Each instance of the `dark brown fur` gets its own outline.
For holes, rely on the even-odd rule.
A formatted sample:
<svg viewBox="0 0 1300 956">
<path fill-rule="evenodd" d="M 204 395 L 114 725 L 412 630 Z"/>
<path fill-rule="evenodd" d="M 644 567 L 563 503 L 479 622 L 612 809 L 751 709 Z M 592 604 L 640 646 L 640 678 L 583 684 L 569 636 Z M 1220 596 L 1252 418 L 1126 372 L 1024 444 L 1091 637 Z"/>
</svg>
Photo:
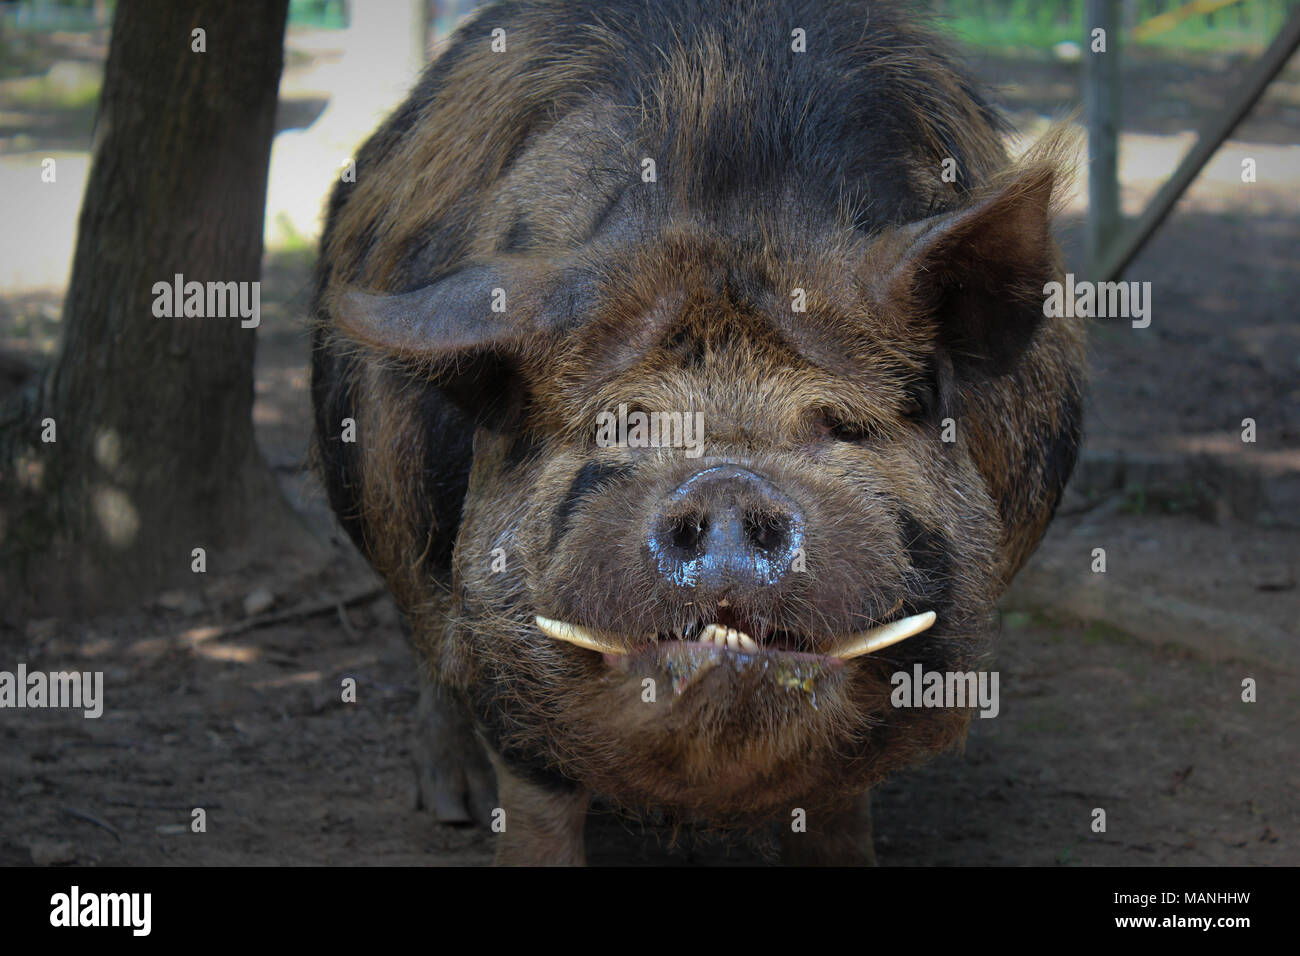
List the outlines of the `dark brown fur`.
<svg viewBox="0 0 1300 956">
<path fill-rule="evenodd" d="M 475 20 L 360 156 L 357 185 L 336 191 L 322 253 L 314 382 L 320 454 L 333 505 L 410 616 L 417 645 L 435 679 L 461 696 L 498 761 L 503 793 L 526 793 L 524 819 L 571 818 L 590 792 L 630 807 L 725 825 L 788 817 L 792 807 L 839 807 L 889 774 L 961 739 L 969 711 L 894 709 L 888 675 L 920 661 L 928 670 L 970 670 L 989 660 L 993 604 L 1041 538 L 1076 456 L 1083 371 L 1081 327 L 1042 317 L 1042 285 L 1061 271 L 1048 226 L 1062 148 L 1054 139 L 1011 168 L 990 114 L 934 40 L 890 4 L 555 2 L 496 6 Z M 646 631 L 668 632 L 717 614 L 720 593 L 687 594 L 657 573 L 645 554 L 646 522 L 679 483 L 712 461 L 741 463 L 797 499 L 807 519 L 807 573 L 729 593 L 758 635 L 782 628 L 814 652 L 903 608 L 938 612 L 938 624 L 924 635 L 817 676 L 814 702 L 755 668 L 719 666 L 678 697 L 664 669 L 612 669 L 596 654 L 548 639 L 532 624 L 535 613 L 621 633 L 630 649 Z M 597 448 L 595 417 L 623 403 L 648 410 L 704 412 L 707 457 L 689 460 L 677 449 Z M 809 53 L 788 54 L 791 27 L 808 29 Z M 357 418 L 358 445 L 337 441 L 342 418 Z M 507 313 L 486 310 L 490 289 L 506 289 Z M 640 182 L 641 157 L 656 158 L 658 183 Z M 489 32 L 506 27 L 508 52 L 490 53 Z M 940 180 L 943 158 L 958 159 L 958 183 Z M 660 684 L 656 703 L 641 702 L 643 676 Z M 956 443 L 938 440 L 945 417 L 959 423 Z M 792 289 L 807 290 L 807 312 L 790 311 Z M 603 475 L 573 501 L 579 475 Z M 515 842 L 503 859 L 530 859 Z M 508 570 L 491 569 L 499 547 Z"/>
</svg>

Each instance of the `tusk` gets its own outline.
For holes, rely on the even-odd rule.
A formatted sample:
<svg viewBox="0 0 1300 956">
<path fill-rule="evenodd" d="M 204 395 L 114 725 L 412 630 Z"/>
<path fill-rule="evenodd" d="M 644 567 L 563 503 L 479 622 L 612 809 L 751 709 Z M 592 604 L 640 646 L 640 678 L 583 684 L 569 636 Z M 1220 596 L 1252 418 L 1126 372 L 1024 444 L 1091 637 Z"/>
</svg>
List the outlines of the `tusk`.
<svg viewBox="0 0 1300 956">
<path fill-rule="evenodd" d="M 535 619 L 537 627 L 545 634 L 555 639 L 576 645 L 583 648 L 601 653 L 623 655 L 627 653 L 625 649 L 614 646 L 600 639 L 589 629 L 564 622 L 550 619 L 537 615 Z"/>
<path fill-rule="evenodd" d="M 927 630 L 934 624 L 937 615 L 932 611 L 928 611 L 904 618 L 854 635 L 840 650 L 834 652 L 833 656 L 846 660 L 873 653 Z"/>
</svg>

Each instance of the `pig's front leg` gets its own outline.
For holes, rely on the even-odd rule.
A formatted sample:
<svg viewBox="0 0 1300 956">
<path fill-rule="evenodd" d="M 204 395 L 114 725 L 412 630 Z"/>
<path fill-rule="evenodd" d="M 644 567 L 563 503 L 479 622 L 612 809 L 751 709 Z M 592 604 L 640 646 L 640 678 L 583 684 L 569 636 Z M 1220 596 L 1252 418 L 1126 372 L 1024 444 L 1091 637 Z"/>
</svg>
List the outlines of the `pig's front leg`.
<svg viewBox="0 0 1300 956">
<path fill-rule="evenodd" d="M 584 832 L 590 794 L 580 789 L 568 791 L 544 787 L 528 781 L 511 771 L 497 755 L 492 754 L 492 762 L 497 774 L 503 829 L 499 831 L 495 863 L 499 866 L 585 866 Z"/>
<path fill-rule="evenodd" d="M 851 806 L 835 811 L 818 811 L 809 807 L 806 832 L 795 832 L 787 828 L 782 837 L 782 864 L 794 866 L 876 866 L 876 860 L 873 841 L 870 802 L 870 792 L 865 792 Z"/>
<path fill-rule="evenodd" d="M 496 785 L 487 755 L 472 727 L 468 714 L 456 696 L 424 675 L 424 669 L 420 668 L 420 687 L 413 754 L 416 776 L 416 808 L 428 810 L 440 823 L 490 825 L 493 809 L 498 805 Z"/>
</svg>

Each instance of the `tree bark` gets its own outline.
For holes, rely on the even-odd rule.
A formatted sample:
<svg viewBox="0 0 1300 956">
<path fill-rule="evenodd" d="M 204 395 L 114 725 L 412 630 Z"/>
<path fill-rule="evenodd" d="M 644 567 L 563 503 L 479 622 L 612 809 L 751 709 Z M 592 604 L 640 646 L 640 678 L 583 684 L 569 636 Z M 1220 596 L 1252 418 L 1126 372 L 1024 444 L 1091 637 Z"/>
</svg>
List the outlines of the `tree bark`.
<svg viewBox="0 0 1300 956">
<path fill-rule="evenodd" d="M 231 3 L 227 0 L 119 0 L 115 17 L 64 319 L 66 337 L 43 404 L 57 426 L 57 442 L 39 446 L 46 467 L 41 491 L 53 502 L 58 574 L 92 604 L 115 603 L 148 593 L 191 574 L 193 548 L 205 548 L 208 571 L 231 567 L 251 531 L 271 532 L 289 513 L 255 445 L 251 415 L 256 328 L 242 328 L 240 316 L 156 317 L 154 285 L 183 274 L 185 281 L 255 283 L 260 273 L 267 171 L 282 63 L 288 0 Z M 194 51 L 196 29 L 205 31 L 206 52 Z"/>
</svg>

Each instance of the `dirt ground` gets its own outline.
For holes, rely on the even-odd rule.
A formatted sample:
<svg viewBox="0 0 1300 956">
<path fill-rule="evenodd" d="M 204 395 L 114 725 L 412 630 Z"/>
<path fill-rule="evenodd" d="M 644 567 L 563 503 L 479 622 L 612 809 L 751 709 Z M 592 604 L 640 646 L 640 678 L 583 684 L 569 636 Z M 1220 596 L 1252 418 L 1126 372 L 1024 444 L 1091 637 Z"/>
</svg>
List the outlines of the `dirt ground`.
<svg viewBox="0 0 1300 956">
<path fill-rule="evenodd" d="M 1066 502 L 1039 552 L 1003 602 L 998 660 L 1002 709 L 996 720 L 975 719 L 965 750 L 893 779 L 875 796 L 877 847 L 883 865 L 1073 865 L 1300 864 L 1300 657 L 1296 569 L 1300 521 L 1300 328 L 1294 320 L 1300 265 L 1300 104 L 1295 65 L 1223 152 L 1230 170 L 1239 154 L 1258 155 L 1269 172 L 1249 193 L 1229 175 L 1205 175 L 1127 276 L 1154 284 L 1151 328 L 1095 322 L 1088 446 Z M 342 542 L 304 465 L 309 420 L 303 316 L 310 255 L 289 253 L 267 257 L 255 413 L 262 448 L 303 517 L 331 545 L 316 563 L 273 561 L 235 577 L 206 576 L 201 585 L 95 621 L 0 619 L 0 668 L 103 670 L 108 704 L 98 721 L 60 710 L 5 711 L 0 721 L 0 864 L 237 864 L 458 865 L 490 862 L 494 837 L 481 829 L 441 826 L 415 808 L 411 756 L 417 684 L 392 603 Z M 1128 131 L 1134 134 L 1126 164 L 1126 206 L 1135 210 L 1169 170 L 1167 142 L 1217 104 L 1240 63 L 1143 64 Z M 589 854 L 594 863 L 727 864 L 767 860 L 767 849 L 689 835 L 669 849 L 666 835 L 602 813 L 588 827 Z M 1072 98 L 1076 75 L 1060 64 L 1011 64 L 987 58 L 976 63 L 1026 129 Z M 57 332 L 60 296 L 54 290 L 0 294 L 0 339 L 5 349 L 40 364 L 43 337 Z M 1257 419 L 1259 440 L 1248 446 L 1238 439 L 1243 417 Z M 1066 249 L 1078 250 L 1076 213 L 1062 223 Z M 345 676 L 357 680 L 357 702 L 341 703 L 339 686 Z M 262 587 L 270 604 L 250 617 L 244 603 Z M 190 832 L 191 810 L 207 811 L 207 832 Z M 1107 573 L 1092 572 L 1094 548 L 1106 549 Z M 1257 683 L 1257 703 L 1242 702 L 1245 678 Z M 1106 832 L 1091 830 L 1096 807 L 1106 810 Z"/>
</svg>

